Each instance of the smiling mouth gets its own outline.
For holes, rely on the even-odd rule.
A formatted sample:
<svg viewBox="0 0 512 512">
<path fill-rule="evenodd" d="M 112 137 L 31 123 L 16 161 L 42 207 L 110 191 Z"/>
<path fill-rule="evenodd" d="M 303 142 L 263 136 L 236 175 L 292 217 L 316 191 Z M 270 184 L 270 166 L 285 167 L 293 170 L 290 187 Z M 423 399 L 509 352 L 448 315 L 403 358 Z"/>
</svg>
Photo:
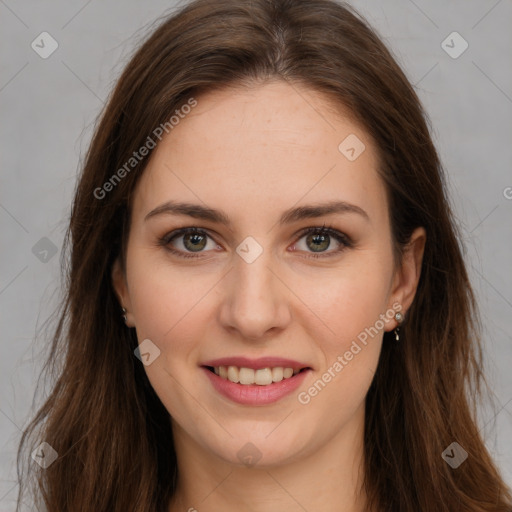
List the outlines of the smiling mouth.
<svg viewBox="0 0 512 512">
<path fill-rule="evenodd" d="M 257 385 L 266 386 L 292 378 L 296 375 L 312 368 L 306 367 L 302 368 L 280 367 L 268 367 L 256 369 L 234 366 L 203 366 L 207 369 L 221 378 L 236 384 L 245 385 Z"/>
</svg>

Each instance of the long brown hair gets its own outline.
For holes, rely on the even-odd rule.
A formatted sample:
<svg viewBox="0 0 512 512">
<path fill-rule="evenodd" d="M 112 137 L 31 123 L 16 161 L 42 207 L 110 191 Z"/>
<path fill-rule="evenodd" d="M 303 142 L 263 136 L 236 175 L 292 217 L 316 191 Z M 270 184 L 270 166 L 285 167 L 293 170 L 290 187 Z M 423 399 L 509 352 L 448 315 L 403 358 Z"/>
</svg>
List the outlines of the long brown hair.
<svg viewBox="0 0 512 512">
<path fill-rule="evenodd" d="M 477 310 L 462 255 L 460 239 L 446 195 L 443 171 L 429 133 L 429 121 L 411 84 L 377 35 L 353 8 L 328 0 L 195 0 L 164 20 L 133 56 L 121 76 L 101 116 L 79 177 L 64 248 L 68 253 L 63 259 L 66 291 L 45 369 L 55 377 L 50 394 L 23 434 L 18 453 L 19 492 L 18 511 L 29 479 L 35 502 L 49 512 L 91 512 L 166 512 L 176 487 L 177 469 L 169 415 L 153 390 L 140 363 L 133 353 L 137 345 L 135 330 L 125 327 L 111 280 L 111 269 L 116 257 L 124 255 L 132 194 L 150 156 L 144 158 L 118 180 L 109 181 L 156 129 L 193 96 L 199 102 L 201 92 L 229 86 L 252 85 L 275 79 L 303 85 L 322 93 L 353 114 L 376 143 L 389 199 L 393 241 L 399 255 L 415 227 L 425 227 L 427 239 L 418 289 L 403 326 L 399 345 L 385 332 L 380 363 L 366 399 L 364 488 L 368 497 L 368 509 L 398 512 L 511 511 L 511 496 L 488 453 L 477 426 L 476 413 L 484 381 Z M 33 449 L 44 440 L 59 454 L 57 460 L 45 470 L 31 461 L 28 476 L 22 471 Z M 440 455 L 454 441 L 469 454 L 467 460 L 455 470 Z"/>
</svg>

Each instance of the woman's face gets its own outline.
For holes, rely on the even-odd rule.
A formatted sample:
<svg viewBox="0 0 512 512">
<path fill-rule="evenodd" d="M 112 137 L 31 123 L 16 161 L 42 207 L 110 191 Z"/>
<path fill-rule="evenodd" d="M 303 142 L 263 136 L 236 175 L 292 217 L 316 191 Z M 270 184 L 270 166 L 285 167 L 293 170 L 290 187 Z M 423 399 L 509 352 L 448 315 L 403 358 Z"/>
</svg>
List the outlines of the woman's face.
<svg viewBox="0 0 512 512">
<path fill-rule="evenodd" d="M 361 439 L 365 398 L 378 364 L 383 332 L 396 328 L 395 311 L 410 306 L 417 282 L 422 249 L 421 230 L 415 231 L 413 249 L 406 251 L 402 265 L 394 262 L 385 188 L 377 173 L 377 151 L 366 133 L 349 118 L 336 113 L 319 93 L 283 82 L 274 82 L 251 89 L 223 90 L 197 97 L 197 105 L 161 140 L 135 191 L 126 260 L 126 275 L 122 275 L 117 264 L 112 275 L 121 304 L 128 310 L 128 325 L 135 326 L 149 380 L 172 417 L 178 453 L 185 444 L 214 461 L 267 465 L 283 464 L 323 449 L 344 432 L 353 439 Z M 175 233 L 182 228 L 197 228 L 198 233 Z M 333 231 L 315 234 L 324 224 Z M 333 210 L 321 212 L 329 204 Z"/>
</svg>

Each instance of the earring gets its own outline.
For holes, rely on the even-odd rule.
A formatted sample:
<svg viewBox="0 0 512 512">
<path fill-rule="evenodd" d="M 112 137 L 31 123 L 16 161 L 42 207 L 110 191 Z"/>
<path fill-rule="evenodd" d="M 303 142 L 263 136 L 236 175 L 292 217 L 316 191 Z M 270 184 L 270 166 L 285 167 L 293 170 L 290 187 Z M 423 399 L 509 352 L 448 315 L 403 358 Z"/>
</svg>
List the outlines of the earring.
<svg viewBox="0 0 512 512">
<path fill-rule="evenodd" d="M 397 312 L 395 315 L 395 319 L 399 325 L 403 322 L 404 318 L 402 313 L 401 312 Z M 398 342 L 400 338 L 399 335 L 399 327 L 396 327 L 394 331 L 395 335 L 395 339 L 397 343 Z"/>
<path fill-rule="evenodd" d="M 127 322 L 127 318 L 126 313 L 127 312 L 125 308 L 123 306 L 122 311 L 122 315 L 125 323 Z"/>
</svg>

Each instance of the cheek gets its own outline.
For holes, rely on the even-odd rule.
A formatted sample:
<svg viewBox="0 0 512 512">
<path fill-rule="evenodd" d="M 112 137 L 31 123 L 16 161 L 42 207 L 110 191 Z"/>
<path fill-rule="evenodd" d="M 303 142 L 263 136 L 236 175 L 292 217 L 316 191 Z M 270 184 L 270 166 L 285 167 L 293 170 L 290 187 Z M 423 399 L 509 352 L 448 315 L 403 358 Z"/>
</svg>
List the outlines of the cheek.
<svg viewBox="0 0 512 512">
<path fill-rule="evenodd" d="M 324 347 L 330 353 L 342 349 L 362 332 L 378 323 L 377 328 L 382 331 L 380 315 L 384 314 L 388 305 L 392 272 L 392 264 L 391 259 L 368 251 L 355 254 L 344 262 L 335 273 L 317 274 L 312 287 L 309 278 L 304 278 L 300 281 L 301 287 L 299 292 L 312 311 L 323 321 L 322 334 L 328 334 Z"/>
<path fill-rule="evenodd" d="M 180 423 L 187 424 L 193 430 L 194 421 L 204 420 L 201 415 L 201 410 L 190 397 L 194 392 L 194 382 L 190 380 L 190 367 L 197 362 L 200 345 L 198 341 L 205 337 L 201 333 L 201 328 L 210 321 L 206 295 L 218 280 L 218 276 L 191 276 L 191 272 L 182 272 L 179 268 L 160 262 L 151 261 L 151 255 L 144 255 L 144 250 L 132 256 L 128 278 L 130 289 L 131 302 L 135 317 L 137 336 L 140 344 L 144 339 L 150 339 L 160 350 L 159 356 L 149 365 L 144 368 L 153 388 L 172 417 Z"/>
<path fill-rule="evenodd" d="M 318 305 L 318 315 L 329 329 L 321 329 L 317 332 L 310 332 L 310 336 L 315 342 L 322 356 L 318 370 L 307 383 L 297 397 L 298 402 L 303 405 L 308 414 L 308 418 L 321 419 L 333 425 L 345 424 L 363 404 L 378 365 L 382 344 L 383 331 L 386 325 L 386 319 L 390 320 L 394 311 L 386 310 L 386 287 L 373 282 L 364 283 L 360 282 L 350 287 L 345 283 L 341 283 L 333 288 L 330 293 L 322 297 L 323 309 Z"/>
<path fill-rule="evenodd" d="M 309 337 L 314 340 L 322 356 L 319 372 L 305 390 L 301 403 L 315 402 L 314 408 L 320 411 L 335 403 L 341 407 L 331 414 L 340 415 L 340 421 L 357 408 L 364 399 L 378 365 L 383 333 L 394 314 L 394 310 L 388 310 L 388 304 L 393 260 L 382 253 L 378 254 L 369 252 L 359 253 L 338 270 L 335 275 L 325 276 L 315 281 L 315 286 L 307 288 L 307 281 L 303 281 L 302 293 L 306 294 L 308 306 L 322 322 L 311 322 L 309 326 Z"/>
<path fill-rule="evenodd" d="M 191 270 L 184 271 L 179 268 L 163 261 L 155 259 L 154 255 L 141 251 L 133 256 L 128 277 L 129 281 L 131 302 L 136 319 L 137 331 L 139 338 L 143 336 L 159 340 L 164 344 L 166 339 L 173 338 L 174 329 L 179 330 L 181 339 L 184 334 L 183 327 L 189 325 L 190 315 L 195 313 L 202 300 L 218 279 L 216 275 L 203 274 L 195 276 Z"/>
<path fill-rule="evenodd" d="M 154 363 L 145 367 L 149 380 L 169 411 L 179 416 L 180 411 L 187 410 L 187 393 L 183 388 L 183 382 L 190 388 L 190 369 L 196 365 L 201 347 L 200 341 L 205 339 L 205 329 L 214 319 L 214 310 L 211 306 L 211 296 L 220 277 L 216 272 L 205 273 L 189 269 L 185 271 L 179 267 L 140 250 L 134 251 L 130 263 L 128 277 L 132 308 L 134 312 L 137 336 L 140 344 L 144 339 L 149 339 L 160 349 L 160 354 Z"/>
</svg>

